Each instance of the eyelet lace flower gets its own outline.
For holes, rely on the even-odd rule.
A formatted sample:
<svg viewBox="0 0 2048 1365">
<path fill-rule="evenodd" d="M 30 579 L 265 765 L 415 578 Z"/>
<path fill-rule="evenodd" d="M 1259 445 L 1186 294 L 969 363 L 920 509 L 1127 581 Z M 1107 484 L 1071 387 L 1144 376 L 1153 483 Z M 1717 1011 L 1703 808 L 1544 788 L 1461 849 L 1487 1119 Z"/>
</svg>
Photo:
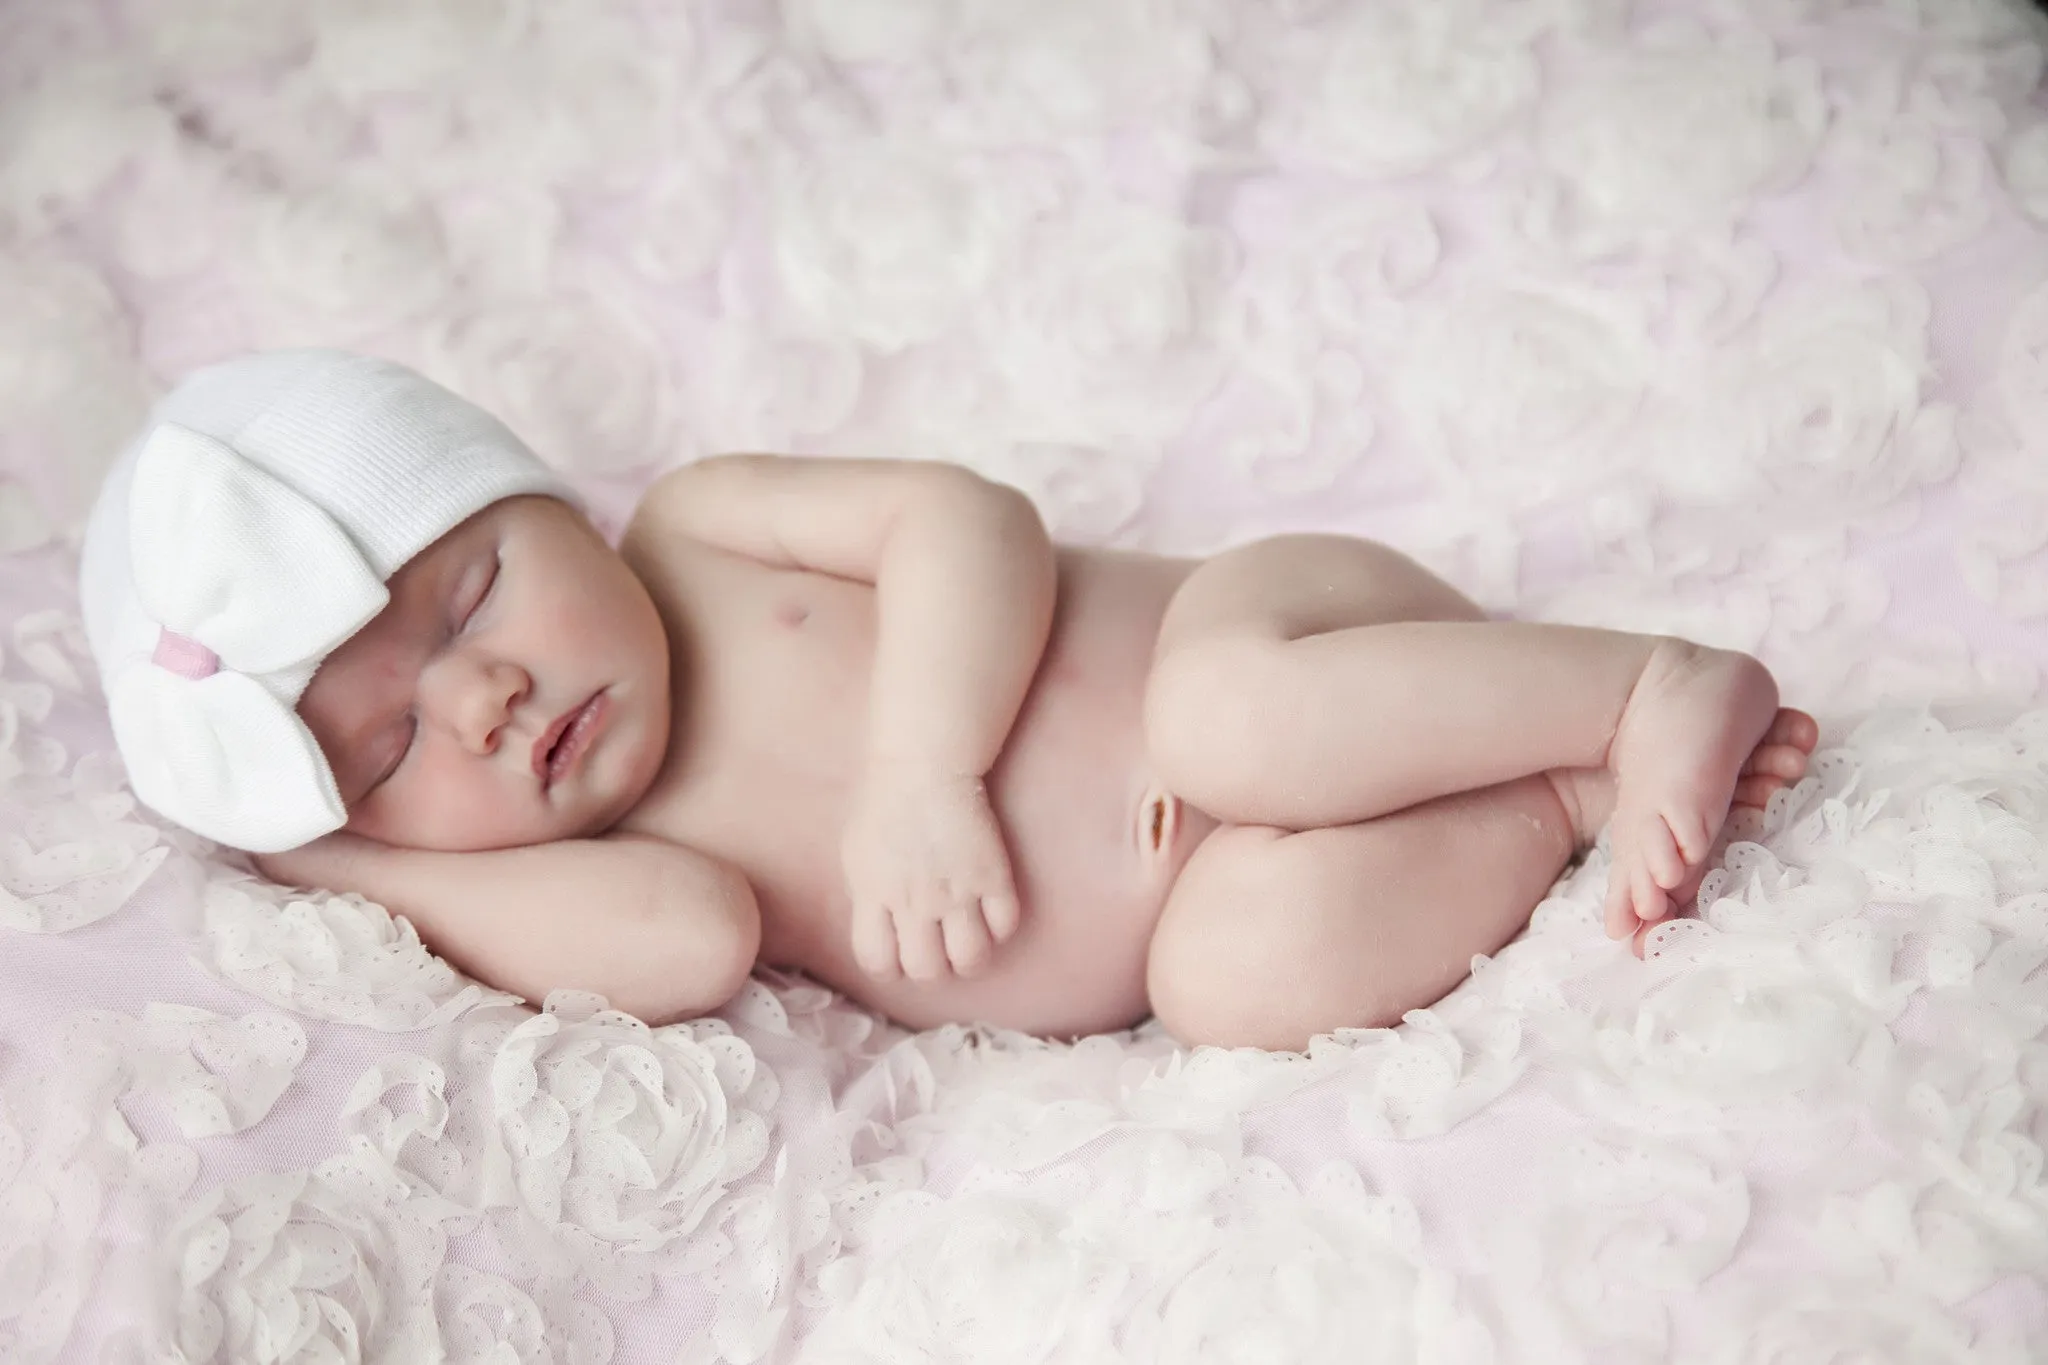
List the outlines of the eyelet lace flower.
<svg viewBox="0 0 2048 1365">
<path fill-rule="evenodd" d="M 1597 1343 L 1610 1349 L 1663 1357 L 1674 1349 L 1667 1305 L 1676 1294 L 1694 1293 L 1729 1261 L 1749 1225 L 1752 1195 L 1744 1179 L 1726 1162 L 1637 1132 L 1623 1146 L 1584 1138 L 1567 1146 L 1533 1184 L 1542 1202 L 1529 1218 L 1495 1228 L 1489 1253 L 1506 1271 L 1504 1314 L 1509 1334 L 1535 1355 L 1569 1348 L 1565 1343 Z"/>
<path fill-rule="evenodd" d="M 1421 429 L 1423 448 L 1461 494 L 1509 509 L 1551 503 L 1605 481 L 1623 460 L 1637 457 L 1622 438 L 1644 400 L 1653 372 L 1653 356 L 1641 322 L 1624 303 L 1577 287 L 1533 285 L 1468 291 L 1423 319 L 1399 370 L 1399 398 Z"/>
<path fill-rule="evenodd" d="M 1997 378 L 2000 395 L 2022 442 L 2030 444 L 2048 432 L 2048 283 L 2031 289 L 2016 305 L 2006 324 Z"/>
<path fill-rule="evenodd" d="M 2028 125 L 2014 135 L 2006 145 L 2003 162 L 2006 187 L 2015 205 L 2037 223 L 2048 223 L 2048 121 Z"/>
<path fill-rule="evenodd" d="M 66 776 L 63 747 L 46 734 L 22 733 L 24 721 L 39 720 L 48 713 L 49 698 L 43 685 L 0 682 L 0 807 L 16 820 L 15 831 L 0 837 L 0 925 L 24 933 L 63 933 L 114 914 L 169 856 L 157 829 L 132 818 L 137 808 L 117 761 L 104 753 L 81 758 Z"/>
<path fill-rule="evenodd" d="M 616 474 L 646 466 L 667 454 L 677 424 L 676 402 L 665 356 L 643 317 L 627 302 L 595 287 L 578 301 L 522 299 L 467 310 L 432 336 L 430 364 L 451 387 L 500 418 L 555 467 L 592 475 Z"/>
<path fill-rule="evenodd" d="M 733 1182 L 756 1169 L 767 1151 L 768 1125 L 762 1113 L 774 1104 L 775 1082 L 746 1045 L 715 1019 L 657 1029 L 603 1007 L 601 998 L 556 991 L 540 1013 L 493 1008 L 468 1019 L 460 1048 L 464 1080 L 445 1101 L 441 1068 L 420 1058 L 393 1058 L 364 1077 L 350 1103 L 352 1125 L 382 1161 L 439 1194 L 446 1206 L 489 1212 L 507 1251 L 544 1274 L 596 1276 L 625 1298 L 645 1296 L 651 1257 L 684 1245 Z M 402 1085 L 416 1097 L 393 1110 L 389 1096 Z"/>
<path fill-rule="evenodd" d="M 541 1288 L 538 1301 L 502 1278 L 451 1261 L 442 1266 L 436 1278 L 434 1301 L 449 1365 L 605 1365 L 615 1356 L 614 1328 L 604 1313 L 591 1303 L 574 1299 L 565 1285 L 555 1284 Z"/>
<path fill-rule="evenodd" d="M 1536 136 L 1542 156 L 1571 186 L 1578 205 L 1599 224 L 1625 234 L 1651 230 L 1694 232 L 1740 211 L 1755 197 L 1790 186 L 1806 171 L 1827 116 L 1818 70 L 1810 59 L 1781 59 L 1759 34 L 1710 38 L 1695 25 L 1676 21 L 1635 34 L 1627 47 L 1598 48 L 1539 105 Z"/>
<path fill-rule="evenodd" d="M 255 257 L 267 276 L 261 309 L 268 328 L 286 338 L 331 341 L 335 335 L 363 336 L 430 313 L 445 299 L 450 287 L 450 267 L 438 225 L 425 199 L 394 177 L 372 171 L 330 178 L 314 192 L 270 196 L 261 201 L 254 232 Z"/>
<path fill-rule="evenodd" d="M 257 0 L 203 0 L 183 8 L 176 16 L 146 4 L 132 4 L 122 7 L 135 35 L 166 67 L 189 77 L 214 77 L 271 68 L 290 56 L 310 39 L 309 15 L 298 7 L 280 9 Z"/>
<path fill-rule="evenodd" d="M 1188 413 L 1212 391 L 1220 369 L 1209 347 L 1190 345 L 1203 337 L 1230 258 L 1226 242 L 1146 206 L 1082 190 L 1064 215 L 1040 221 L 978 311 L 974 332 L 986 369 L 1006 381 L 1011 403 L 1038 424 L 1037 440 L 1063 440 L 1083 430 L 1143 453 L 1155 450 L 1185 427 Z"/>
<path fill-rule="evenodd" d="M 381 93 L 425 94 L 448 90 L 462 79 L 462 73 L 514 47 L 527 33 L 531 9 L 519 0 L 462 0 L 458 3 L 422 7 L 395 0 L 372 0 L 359 4 L 326 3 L 313 7 L 316 42 L 311 65 L 320 78 L 346 98 L 359 101 Z"/>
<path fill-rule="evenodd" d="M 2029 90 L 2034 79 L 1990 51 L 1929 47 L 1867 70 L 1840 92 L 1821 156 L 1835 186 L 1834 220 L 1838 241 L 1852 254 L 1886 266 L 1926 261 L 1977 236 L 1991 220 L 1996 175 L 1987 140 L 2004 131 L 2006 105 L 2020 102 L 2003 84 Z"/>
<path fill-rule="evenodd" d="M 465 979 L 423 946 L 411 925 L 358 896 L 305 895 L 257 882 L 222 879 L 209 882 L 202 896 L 204 964 L 224 979 L 279 1006 L 312 1017 L 394 1032 L 429 1029 L 479 1007 L 515 998 Z"/>
<path fill-rule="evenodd" d="M 1370 1140 L 1417 1138 L 1450 1129 L 1504 1092 L 1522 1074 L 1521 1031 L 1513 1020 L 1484 1020 L 1477 1027 L 1467 1024 L 1463 1037 L 1453 1019 L 1462 1011 L 1455 996 L 1436 1009 L 1415 1011 L 1405 1018 L 1403 1030 L 1344 1031 L 1338 1039 L 1355 1039 L 1353 1056 L 1346 1067 L 1345 1115 L 1351 1130 Z"/>
<path fill-rule="evenodd" d="M 783 7 L 783 18 L 793 39 L 812 47 L 827 60 L 840 63 L 907 62 L 923 58 L 950 29 L 958 6 L 955 0 L 792 0 Z"/>
<path fill-rule="evenodd" d="M 61 742 L 42 731 L 42 724 L 49 716 L 54 699 L 50 687 L 38 682 L 0 680 L 0 792 L 33 797 L 40 786 L 62 772 L 68 756 Z"/>
<path fill-rule="evenodd" d="M 1161 1358 L 1252 1357 L 1276 1351 L 1286 1359 L 1315 1359 L 1342 1354 L 1358 1342 L 1377 1341 L 1400 1356 L 1448 1362 L 1480 1362 L 1493 1358 L 1492 1336 L 1484 1322 L 1461 1307 L 1456 1283 L 1448 1272 L 1423 1260 L 1416 1209 L 1403 1198 L 1369 1192 L 1355 1169 L 1338 1161 L 1324 1166 L 1298 1186 L 1271 1162 L 1251 1156 L 1219 1201 L 1230 1215 L 1212 1255 L 1171 1285 L 1159 1301 L 1156 1324 L 1140 1313 L 1132 1336 L 1157 1342 Z"/>
<path fill-rule="evenodd" d="M 995 168 L 983 168 L 909 138 L 847 138 L 779 164 L 774 181 L 773 250 L 781 285 L 807 328 L 851 337 L 886 353 L 931 340 L 953 325 L 967 303 L 981 294 L 1015 234 L 1021 207 L 1002 189 Z"/>
<path fill-rule="evenodd" d="M 0 107 L 0 218 L 37 231 L 79 212 L 111 177 L 134 158 L 162 150 L 170 132 L 163 110 L 149 98 L 148 76 L 137 62 L 95 54 L 49 65 L 25 89 L 10 86 L 8 99 Z"/>
<path fill-rule="evenodd" d="M 755 450 L 798 449 L 815 444 L 818 435 L 840 429 L 866 395 L 869 378 L 861 347 L 847 339 L 777 329 L 763 320 L 749 317 L 717 330 L 716 344 L 704 353 L 703 362 L 685 377 L 697 442 L 704 450 Z"/>
<path fill-rule="evenodd" d="M 647 43 L 643 21 L 627 12 L 585 9 L 572 13 L 521 5 L 506 8 L 533 26 L 494 63 L 466 63 L 450 90 L 456 115 L 444 156 L 432 160 L 449 179 L 489 181 L 508 176 L 522 183 L 560 183 L 616 190 L 634 189 L 671 152 L 669 128 L 675 120 L 683 84 L 692 74 L 689 10 L 668 18 L 657 49 Z"/>
<path fill-rule="evenodd" d="M 717 264 L 726 250 L 740 214 L 739 198 L 744 179 L 733 165 L 727 145 L 707 130 L 683 137 L 683 146 L 648 177 L 645 194 L 634 217 L 628 254 L 635 269 L 658 282 L 681 282 L 696 279 Z"/>
<path fill-rule="evenodd" d="M 1886 1016 L 1826 988 L 1792 945 L 1758 942 L 1756 937 L 1716 935 L 1693 923 L 1683 969 L 1634 1012 L 1634 1016 L 1598 1033 L 1599 1052 L 1621 1085 L 1641 1099 L 1705 1114 L 1740 1106 L 1782 1100 L 1803 1091 L 1823 1089 L 1852 1066 L 1860 1048 L 1882 1034 Z M 1669 937 L 1657 945 L 1660 960 L 1672 952 Z"/>
<path fill-rule="evenodd" d="M 68 1058 L 92 1056 L 130 1076 L 130 1089 L 160 1098 L 184 1137 L 199 1138 L 239 1132 L 262 1120 L 291 1082 L 307 1048 L 304 1030 L 289 1018 L 259 1011 L 232 1020 L 199 1008 L 156 1003 L 146 1006 L 139 1018 L 113 1011 L 86 1011 L 71 1016 L 60 1026 L 59 1039 Z"/>
<path fill-rule="evenodd" d="M 53 531 L 43 513 L 20 482 L 11 478 L 0 478 L 0 556 L 40 547 L 49 542 Z"/>
<path fill-rule="evenodd" d="M 833 1305 L 811 1338 L 822 1359 L 907 1359 L 932 1351 L 959 1351 L 963 1357 L 996 1362 L 1040 1360 L 1107 1352 L 1114 1299 L 1126 1272 L 1110 1247 L 1064 1236 L 1066 1220 L 1059 1209 L 1015 1194 L 964 1194 L 935 1209 L 929 1196 L 905 1194 L 877 1209 L 878 1222 L 926 1212 L 924 1226 L 903 1243 L 862 1261 L 840 1261 L 824 1277 Z M 1001 1298 L 990 1297 L 984 1286 L 1003 1284 Z"/>
<path fill-rule="evenodd" d="M 1121 1141 L 1084 1169 L 1063 1163 L 1028 1177 L 982 1175 L 949 1199 L 915 1191 L 882 1198 L 862 1251 L 830 1267 L 823 1278 L 831 1306 L 810 1340 L 826 1358 L 896 1358 L 938 1349 L 999 1361 L 1127 1355 L 1158 1359 L 1245 1358 L 1320 1359 L 1362 1341 L 1377 1341 L 1405 1357 L 1455 1362 L 1488 1360 L 1487 1329 L 1460 1310 L 1450 1276 L 1421 1264 L 1415 1210 L 1403 1200 L 1369 1194 L 1354 1169 L 1332 1163 L 1299 1186 L 1270 1161 L 1256 1156 L 1235 1161 L 1156 1132 Z"/>
<path fill-rule="evenodd" d="M 1126 129 L 1175 129 L 1193 123 L 1214 71 L 1209 36 L 1159 0 L 1104 7 L 1084 0 L 1051 0 L 1024 10 L 989 0 L 966 0 L 953 6 L 954 17 L 938 44 L 953 97 L 924 111 L 947 136 L 980 143 L 1033 145 L 1049 138 L 1082 138 Z M 930 42 L 914 30 L 903 36 Z"/>
<path fill-rule="evenodd" d="M 93 664 L 81 617 L 75 611 L 54 607 L 26 612 L 16 619 L 11 635 L 15 654 L 41 684 L 48 685 L 59 693 L 77 696 L 86 692 L 85 676 Z M 95 769 L 94 780 L 115 773 L 114 755 L 103 751 L 81 758 L 80 782 L 86 769 Z M 16 691 L 12 685 L 0 679 L 0 693 L 11 694 L 15 700 L 37 694 L 30 690 Z M 111 791 L 116 783 L 109 780 L 102 789 Z"/>
<path fill-rule="evenodd" d="M 1408 297 L 1435 277 L 1442 244 L 1431 214 L 1421 207 L 1317 198 L 1273 214 L 1285 227 L 1270 248 L 1250 255 L 1244 271 L 1231 282 L 1218 310 L 1219 344 L 1233 357 L 1232 371 L 1198 428 L 1201 443 L 1219 447 L 1227 464 L 1282 498 L 1325 492 L 1341 477 L 1353 472 L 1378 435 L 1374 412 L 1380 401 L 1367 382 L 1382 354 L 1397 354 L 1408 338 Z"/>
<path fill-rule="evenodd" d="M 232 170 L 204 151 L 195 152 L 181 144 L 161 157 L 152 157 L 134 170 L 138 191 L 115 202 L 110 208 L 112 254 L 123 269 L 151 282 L 170 281 L 195 274 L 217 262 L 229 222 L 239 222 L 246 197 L 233 185 Z"/>
<path fill-rule="evenodd" d="M 131 325 L 100 273 L 79 259 L 45 247 L 0 253 L 0 295 L 11 301 L 0 317 L 0 452 L 52 518 L 65 522 L 82 517 L 104 473 L 143 414 L 146 388 L 134 356 Z M 33 455 L 17 448 L 22 436 L 35 433 Z M 95 395 L 91 404 L 75 401 L 81 392 Z"/>
<path fill-rule="evenodd" d="M 1742 1340 L 1731 1342 L 1730 1365 L 1963 1365 L 1980 1361 L 1990 1365 L 2023 1365 L 2025 1349 L 2000 1350 L 1945 1313 L 1941 1305 L 1920 1292 L 1889 1281 L 1825 1280 L 1792 1290 L 1777 1301 L 1759 1305 Z"/>
<path fill-rule="evenodd" d="M 1533 45 L 1548 24 L 1534 4 L 1487 5 L 1477 0 L 1458 0 L 1424 8 L 1340 7 L 1335 19 L 1290 33 L 1282 50 L 1291 49 L 1288 80 L 1270 94 L 1274 103 L 1262 130 L 1265 139 L 1283 158 L 1307 158 L 1354 175 L 1380 177 L 1434 168 L 1476 144 L 1534 101 L 1542 78 Z"/>
<path fill-rule="evenodd" d="M 446 1234 L 438 1224 L 409 1210 L 396 1186 L 365 1187 L 354 1173 L 332 1163 L 318 1170 L 255 1174 L 213 1190 L 180 1210 L 156 1253 L 159 1305 L 153 1351 L 199 1365 L 210 1362 L 302 1362 L 440 1358 L 433 1306 L 434 1276 L 446 1253 Z"/>
<path fill-rule="evenodd" d="M 60 1066 L 24 1071 L 16 1065 L 0 1093 L 0 1265 L 7 1269 L 0 1291 L 0 1349 L 9 1359 L 35 1365 L 66 1359 L 69 1334 L 93 1283 L 107 1211 L 129 1193 L 148 1204 L 177 1197 L 191 1184 L 199 1168 L 193 1149 L 164 1141 L 143 1146 L 116 1105 L 127 1096 L 133 1073 L 116 1054 L 91 1048 Z"/>
<path fill-rule="evenodd" d="M 1040 512 L 1051 536 L 1064 543 L 1110 545 L 1133 524 L 1143 505 L 1145 484 L 1156 463 L 1125 452 L 1039 441 L 1021 441 L 985 448 L 953 447 L 952 457 L 991 478 L 1026 491 Z"/>
<path fill-rule="evenodd" d="M 1675 408 L 1658 412 L 1651 439 L 1659 472 L 1672 493 L 1688 501 L 1716 502 L 1739 488 L 1763 491 L 1777 507 L 1800 508 L 1809 519 L 1824 501 L 1828 519 L 1847 525 L 1898 526 L 1911 516 L 1920 488 L 1948 477 L 1956 469 L 1955 412 L 1948 404 L 1929 400 L 1928 298 L 1924 289 L 1903 277 L 1840 290 L 1817 289 L 1780 301 L 1710 363 L 1698 387 L 1682 393 Z M 1699 460 L 1710 440 L 1718 471 L 1734 463 L 1745 470 L 1741 479 L 1711 473 Z"/>
</svg>

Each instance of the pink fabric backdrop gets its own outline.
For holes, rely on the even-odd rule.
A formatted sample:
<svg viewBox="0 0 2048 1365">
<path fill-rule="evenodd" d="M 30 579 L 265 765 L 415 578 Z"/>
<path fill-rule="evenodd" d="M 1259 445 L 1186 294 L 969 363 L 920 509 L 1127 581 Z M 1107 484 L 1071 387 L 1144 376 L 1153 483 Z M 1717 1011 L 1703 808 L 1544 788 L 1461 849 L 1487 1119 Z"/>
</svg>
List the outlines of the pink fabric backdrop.
<svg viewBox="0 0 2048 1365">
<path fill-rule="evenodd" d="M 787 1359 L 2038 1360 L 2048 1355 L 2048 1044 L 2047 713 L 2048 613 L 2048 25 L 2018 0 L 1451 0 L 1422 7 L 1319 0 L 766 0 L 584 5 L 107 1 L 0 13 L 0 949 L 0 1359 L 772 1361 Z M 1323 1039 L 1305 1056 L 1179 1052 L 1150 1030 L 1061 1048 L 970 1029 L 904 1037 L 800 981 L 761 981 L 718 1020 L 653 1033 L 571 997 L 534 1016 L 460 980 L 378 909 L 344 897 L 292 902 L 131 807 L 77 633 L 71 536 L 101 472 L 152 396 L 188 368 L 244 348 L 312 341 L 411 361 L 498 411 L 617 517 L 656 471 L 716 448 L 873 452 L 961 460 L 1029 489 L 1064 537 L 1194 553 L 1283 527 L 1349 529 L 1403 545 L 1502 613 L 1677 631 L 1759 651 L 1826 730 L 1817 776 L 1731 840 L 1701 908 L 1637 964 L 1598 935 L 1599 852 L 1465 988 L 1397 1029 Z"/>
</svg>

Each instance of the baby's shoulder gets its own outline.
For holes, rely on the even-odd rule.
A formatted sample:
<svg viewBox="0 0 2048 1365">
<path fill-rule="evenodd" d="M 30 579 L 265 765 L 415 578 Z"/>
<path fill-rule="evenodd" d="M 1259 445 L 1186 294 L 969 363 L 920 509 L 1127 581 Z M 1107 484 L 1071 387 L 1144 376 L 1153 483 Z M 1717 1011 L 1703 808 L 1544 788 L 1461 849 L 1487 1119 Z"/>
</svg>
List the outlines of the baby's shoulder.
<svg viewBox="0 0 2048 1365">
<path fill-rule="evenodd" d="M 629 518 L 619 541 L 619 551 L 630 559 L 665 540 L 673 539 L 677 531 L 675 506 L 679 499 L 677 476 L 684 471 L 678 470 L 659 478 L 644 491 Z"/>
</svg>

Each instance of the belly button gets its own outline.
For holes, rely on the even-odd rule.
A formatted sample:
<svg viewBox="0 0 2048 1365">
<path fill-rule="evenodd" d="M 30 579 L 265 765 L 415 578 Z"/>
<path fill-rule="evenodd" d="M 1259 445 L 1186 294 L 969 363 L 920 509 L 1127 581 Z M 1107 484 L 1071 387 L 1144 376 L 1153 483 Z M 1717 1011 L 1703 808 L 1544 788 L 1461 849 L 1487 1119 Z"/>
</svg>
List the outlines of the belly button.
<svg viewBox="0 0 2048 1365">
<path fill-rule="evenodd" d="M 1171 847 L 1178 832 L 1180 811 L 1178 801 L 1162 788 L 1155 785 L 1148 789 L 1139 808 L 1138 830 L 1141 853 L 1148 858 L 1159 856 Z"/>
<path fill-rule="evenodd" d="M 796 601 L 785 601 L 778 606 L 775 613 L 775 618 L 780 625 L 791 628 L 800 627 L 806 622 L 810 613 L 808 607 Z"/>
</svg>

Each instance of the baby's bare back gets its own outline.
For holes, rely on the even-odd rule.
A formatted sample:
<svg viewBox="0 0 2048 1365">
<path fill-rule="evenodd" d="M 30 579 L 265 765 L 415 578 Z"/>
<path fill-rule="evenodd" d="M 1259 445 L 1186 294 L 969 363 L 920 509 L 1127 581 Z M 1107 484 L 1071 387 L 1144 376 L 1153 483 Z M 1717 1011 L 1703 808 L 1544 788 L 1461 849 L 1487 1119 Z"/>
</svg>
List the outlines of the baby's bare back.
<svg viewBox="0 0 2048 1365">
<path fill-rule="evenodd" d="M 987 783 L 1004 829 L 1024 909 L 1022 928 L 980 976 L 931 982 L 870 980 L 854 963 L 838 842 L 865 753 L 869 677 L 876 634 L 875 590 L 867 585 L 816 573 L 783 570 L 682 539 L 652 545 L 629 538 L 625 551 L 661 609 L 675 654 L 676 705 L 668 762 L 627 828 L 683 843 L 735 864 L 753 884 L 763 917 L 763 961 L 803 971 L 908 1025 L 977 1019 L 1042 1034 L 1064 1035 L 1129 1026 L 1145 1014 L 1145 960 L 1154 922 L 1175 874 L 1213 822 L 1165 797 L 1146 770 L 1139 708 L 1160 618 L 1192 562 L 1104 552 L 1063 550 L 1052 635 L 1014 729 Z"/>
</svg>

